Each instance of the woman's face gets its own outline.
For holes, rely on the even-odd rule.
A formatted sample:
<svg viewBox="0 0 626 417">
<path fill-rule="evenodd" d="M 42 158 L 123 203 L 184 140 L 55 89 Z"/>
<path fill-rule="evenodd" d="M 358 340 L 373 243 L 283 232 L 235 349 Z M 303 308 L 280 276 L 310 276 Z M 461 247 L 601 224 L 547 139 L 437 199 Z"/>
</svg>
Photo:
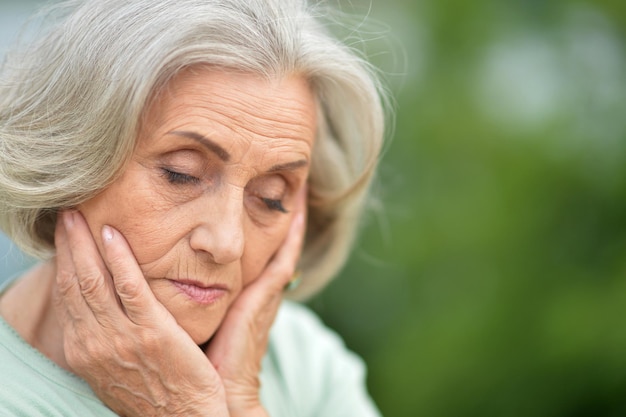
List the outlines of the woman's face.
<svg viewBox="0 0 626 417">
<path fill-rule="evenodd" d="M 252 75 L 195 68 L 178 74 L 147 112 L 132 159 L 120 178 L 98 195 L 79 207 L 99 245 L 101 227 L 106 224 L 113 226 L 125 236 L 154 294 L 199 345 L 211 337 L 224 317 L 229 306 L 245 286 L 257 278 L 285 238 L 294 214 L 297 193 L 304 185 L 308 175 L 316 125 L 314 98 L 304 78 L 294 77 L 271 81 Z"/>
</svg>

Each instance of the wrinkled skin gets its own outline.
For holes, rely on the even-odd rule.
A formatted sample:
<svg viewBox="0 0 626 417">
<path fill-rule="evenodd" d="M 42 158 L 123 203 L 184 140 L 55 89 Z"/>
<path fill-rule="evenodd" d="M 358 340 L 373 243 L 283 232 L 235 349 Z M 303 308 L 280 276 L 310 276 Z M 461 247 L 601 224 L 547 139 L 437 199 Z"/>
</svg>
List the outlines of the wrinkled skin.
<svg viewBox="0 0 626 417">
<path fill-rule="evenodd" d="M 92 200 L 60 215 L 56 232 L 56 308 L 63 331 L 63 348 L 67 367 L 85 379 L 104 402 L 120 415 L 135 416 L 246 416 L 267 415 L 259 400 L 259 374 L 261 360 L 266 350 L 269 331 L 281 301 L 283 289 L 293 275 L 302 245 L 305 225 L 306 185 L 315 131 L 314 99 L 305 81 L 298 77 L 270 81 L 250 75 L 213 72 L 205 68 L 194 68 L 176 77 L 147 113 L 133 158 L 121 177 Z"/>
</svg>

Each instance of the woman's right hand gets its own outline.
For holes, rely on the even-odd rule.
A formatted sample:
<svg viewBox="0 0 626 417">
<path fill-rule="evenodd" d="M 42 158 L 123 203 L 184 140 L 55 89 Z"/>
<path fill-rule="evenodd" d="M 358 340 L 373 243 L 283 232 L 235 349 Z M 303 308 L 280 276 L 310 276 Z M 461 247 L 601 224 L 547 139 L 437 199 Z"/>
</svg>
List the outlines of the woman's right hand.
<svg viewBox="0 0 626 417">
<path fill-rule="evenodd" d="M 78 211 L 66 211 L 59 215 L 55 236 L 57 252 L 57 310 L 64 337 L 64 352 L 68 366 L 77 374 L 87 381 L 99 398 L 119 415 L 130 416 L 228 416 L 224 386 L 220 377 L 204 353 L 178 324 L 174 318 L 153 295 L 124 237 L 111 227 L 103 229 L 103 255 L 101 257 L 84 217 Z"/>
</svg>

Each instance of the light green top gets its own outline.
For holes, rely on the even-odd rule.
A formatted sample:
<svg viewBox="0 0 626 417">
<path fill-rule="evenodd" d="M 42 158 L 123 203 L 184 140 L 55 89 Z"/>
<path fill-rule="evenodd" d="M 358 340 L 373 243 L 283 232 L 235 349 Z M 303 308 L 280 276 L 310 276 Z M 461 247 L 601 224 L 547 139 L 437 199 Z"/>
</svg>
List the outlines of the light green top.
<svg viewBox="0 0 626 417">
<path fill-rule="evenodd" d="M 361 360 L 346 349 L 339 337 L 323 325 L 315 315 L 305 307 L 291 302 L 284 302 L 271 332 L 268 351 L 263 361 L 261 399 L 271 417 L 375 417 L 380 415 L 365 391 L 365 369 Z M 0 318 L 0 416 L 63 417 L 116 416 L 96 396 L 85 381 L 55 364 L 21 338 L 4 320 Z"/>
</svg>

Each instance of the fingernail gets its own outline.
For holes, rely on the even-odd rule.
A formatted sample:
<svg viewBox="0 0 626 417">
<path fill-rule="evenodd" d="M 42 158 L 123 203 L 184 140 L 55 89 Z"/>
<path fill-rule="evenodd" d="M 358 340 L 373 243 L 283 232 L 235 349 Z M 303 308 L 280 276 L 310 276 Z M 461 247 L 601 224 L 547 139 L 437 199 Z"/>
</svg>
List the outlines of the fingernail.
<svg viewBox="0 0 626 417">
<path fill-rule="evenodd" d="M 102 236 L 104 241 L 111 241 L 113 238 L 113 232 L 112 228 L 106 225 L 102 227 Z"/>
</svg>

